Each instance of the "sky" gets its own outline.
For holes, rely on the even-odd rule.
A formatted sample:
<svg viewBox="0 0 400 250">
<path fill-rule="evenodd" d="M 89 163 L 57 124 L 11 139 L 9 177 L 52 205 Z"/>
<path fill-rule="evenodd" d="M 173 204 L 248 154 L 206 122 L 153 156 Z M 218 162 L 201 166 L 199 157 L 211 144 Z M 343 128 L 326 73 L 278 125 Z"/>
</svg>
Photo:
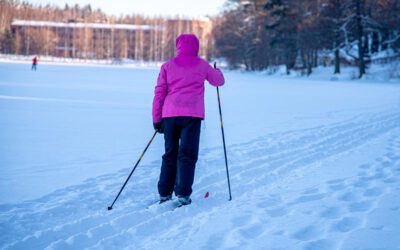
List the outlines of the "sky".
<svg viewBox="0 0 400 250">
<path fill-rule="evenodd" d="M 68 0 L 29 0 L 26 1 L 34 4 L 42 4 L 44 5 L 48 3 L 64 7 L 67 2 L 70 5 L 74 5 L 77 3 L 80 5 L 85 5 L 90 4 L 93 9 L 100 8 L 106 13 L 115 15 L 136 13 L 137 14 L 143 14 L 153 16 L 155 15 L 170 16 L 178 15 L 186 17 L 197 18 L 205 17 L 208 15 L 215 15 L 221 10 L 223 5 L 226 0 Z"/>
</svg>

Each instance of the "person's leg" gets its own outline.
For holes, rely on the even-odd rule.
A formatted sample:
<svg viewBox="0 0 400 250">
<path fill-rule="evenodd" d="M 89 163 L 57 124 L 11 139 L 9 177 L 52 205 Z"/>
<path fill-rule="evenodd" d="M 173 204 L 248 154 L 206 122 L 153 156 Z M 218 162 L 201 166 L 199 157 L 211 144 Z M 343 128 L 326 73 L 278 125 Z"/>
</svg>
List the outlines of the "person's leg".
<svg viewBox="0 0 400 250">
<path fill-rule="evenodd" d="M 175 190 L 175 194 L 179 197 L 189 197 L 192 192 L 192 185 L 194 180 L 195 168 L 196 163 L 198 158 L 199 144 L 200 134 L 201 120 L 200 118 L 186 117 L 180 117 L 178 122 L 181 127 L 181 138 L 179 147 L 178 158 L 178 170 L 176 183 Z"/>
<path fill-rule="evenodd" d="M 162 126 L 163 126 L 165 143 L 165 153 L 162 158 L 162 163 L 160 176 L 158 184 L 158 189 L 160 197 L 165 197 L 171 195 L 173 192 L 175 184 L 177 168 L 177 162 L 179 143 L 179 129 L 175 123 L 175 118 L 164 118 Z"/>
</svg>

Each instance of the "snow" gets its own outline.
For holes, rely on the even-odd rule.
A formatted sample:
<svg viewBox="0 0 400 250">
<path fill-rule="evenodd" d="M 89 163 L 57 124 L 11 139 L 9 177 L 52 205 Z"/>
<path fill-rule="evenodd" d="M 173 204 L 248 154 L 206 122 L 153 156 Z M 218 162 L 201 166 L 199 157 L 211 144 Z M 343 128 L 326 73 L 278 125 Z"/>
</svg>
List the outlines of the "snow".
<svg viewBox="0 0 400 250">
<path fill-rule="evenodd" d="M 197 166 L 192 205 L 171 211 L 170 205 L 148 207 L 158 198 L 156 187 L 163 145 L 162 136 L 157 136 L 111 212 L 106 209 L 111 203 L 153 132 L 151 121 L 151 105 L 154 86 L 158 71 L 157 67 L 136 68 L 132 67 L 39 64 L 37 72 L 30 71 L 29 63 L 0 62 L 0 249 L 297 249 L 398 249 L 400 230 L 400 85 L 398 80 L 387 81 L 374 77 L 353 81 L 348 80 L 346 71 L 336 81 L 331 81 L 331 69 L 319 68 L 311 78 L 225 71 L 227 84 L 220 89 L 231 179 L 233 200 L 229 202 L 215 88 L 206 86 L 206 119 L 202 126 L 199 161 Z M 207 191 L 210 197 L 203 198 Z"/>
<path fill-rule="evenodd" d="M 163 28 L 160 26 L 140 25 L 126 24 L 118 24 L 96 23 L 89 23 L 71 22 L 65 23 L 67 22 L 57 22 L 45 21 L 25 20 L 13 20 L 11 26 L 25 26 L 42 27 L 46 27 L 69 28 L 82 28 L 105 29 L 110 29 L 133 30 L 142 30 L 159 29 Z"/>
<path fill-rule="evenodd" d="M 139 68 L 148 67 L 158 67 L 163 64 L 159 62 L 141 61 L 124 58 L 104 59 L 91 59 L 73 58 L 57 57 L 41 55 L 38 58 L 38 63 L 43 63 L 55 65 L 63 65 L 84 66 L 91 67 L 117 65 L 134 68 L 141 67 Z M 4 54 L 0 54 L 0 62 L 7 63 L 31 63 L 34 55 L 26 55 Z"/>
</svg>

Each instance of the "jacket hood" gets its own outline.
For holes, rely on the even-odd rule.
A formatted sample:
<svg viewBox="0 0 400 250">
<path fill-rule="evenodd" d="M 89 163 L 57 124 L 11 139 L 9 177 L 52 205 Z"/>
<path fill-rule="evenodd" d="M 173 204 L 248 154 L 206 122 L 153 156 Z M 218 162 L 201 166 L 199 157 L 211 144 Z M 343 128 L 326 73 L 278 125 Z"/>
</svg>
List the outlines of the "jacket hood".
<svg viewBox="0 0 400 250">
<path fill-rule="evenodd" d="M 198 56 L 199 48 L 199 40 L 195 35 L 191 34 L 182 34 L 177 37 L 176 42 L 177 55 L 180 56 Z"/>
</svg>

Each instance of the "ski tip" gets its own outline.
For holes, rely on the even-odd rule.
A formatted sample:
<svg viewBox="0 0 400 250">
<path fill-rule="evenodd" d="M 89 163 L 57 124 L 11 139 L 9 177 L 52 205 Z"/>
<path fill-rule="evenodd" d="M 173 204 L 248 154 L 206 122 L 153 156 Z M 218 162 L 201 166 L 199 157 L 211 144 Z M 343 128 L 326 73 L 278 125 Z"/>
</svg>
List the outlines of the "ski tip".
<svg viewBox="0 0 400 250">
<path fill-rule="evenodd" d="M 204 198 L 208 198 L 209 196 L 209 192 L 207 191 L 204 196 Z"/>
<path fill-rule="evenodd" d="M 111 210 L 112 210 L 112 207 L 110 206 L 106 209 Z"/>
</svg>

